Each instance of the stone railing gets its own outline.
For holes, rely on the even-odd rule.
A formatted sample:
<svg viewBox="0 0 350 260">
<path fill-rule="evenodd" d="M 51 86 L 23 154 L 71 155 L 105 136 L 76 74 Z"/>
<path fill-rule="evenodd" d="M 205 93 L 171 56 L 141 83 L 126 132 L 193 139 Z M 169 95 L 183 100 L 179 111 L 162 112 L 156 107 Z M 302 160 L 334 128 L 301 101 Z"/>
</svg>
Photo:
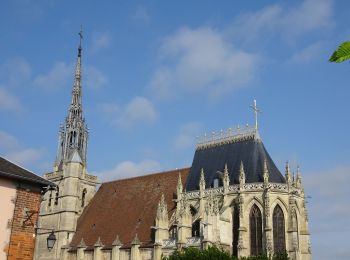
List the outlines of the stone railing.
<svg viewBox="0 0 350 260">
<path fill-rule="evenodd" d="M 203 134 L 205 135 L 201 137 L 198 137 L 197 148 L 198 149 L 203 149 L 214 146 L 226 143 L 231 143 L 243 140 L 252 139 L 250 138 L 255 138 L 257 131 L 255 127 L 249 126 L 248 125 L 242 128 L 238 127 L 234 129 L 230 128 L 226 131 L 212 132 L 212 134 L 210 135 Z"/>
<path fill-rule="evenodd" d="M 243 185 L 243 187 L 245 191 L 259 191 L 264 189 L 264 183 L 247 183 Z M 206 197 L 212 195 L 222 195 L 224 194 L 224 190 L 222 186 L 221 187 L 215 188 L 211 188 L 204 190 L 204 196 Z M 269 183 L 269 187 L 274 191 L 282 191 L 287 192 L 288 188 L 287 184 L 283 183 Z M 194 199 L 199 198 L 199 191 L 197 190 L 193 191 L 185 192 L 184 195 L 187 199 Z M 227 190 L 229 194 L 236 193 L 240 192 L 240 185 L 238 184 L 233 184 L 235 185 L 230 185 Z"/>
<path fill-rule="evenodd" d="M 167 248 L 171 248 L 176 247 L 176 239 L 172 238 L 174 239 L 167 239 L 163 240 L 163 247 Z"/>
<path fill-rule="evenodd" d="M 61 172 L 63 171 L 61 171 L 57 172 L 47 173 L 43 175 L 43 178 L 49 180 L 55 179 L 61 177 L 63 173 Z"/>
<path fill-rule="evenodd" d="M 186 245 L 189 246 L 200 246 L 201 244 L 202 238 L 200 237 L 189 237 L 188 239 L 187 237 L 187 241 Z"/>
<path fill-rule="evenodd" d="M 86 180 L 94 182 L 97 182 L 97 176 L 91 175 L 86 174 Z"/>
</svg>

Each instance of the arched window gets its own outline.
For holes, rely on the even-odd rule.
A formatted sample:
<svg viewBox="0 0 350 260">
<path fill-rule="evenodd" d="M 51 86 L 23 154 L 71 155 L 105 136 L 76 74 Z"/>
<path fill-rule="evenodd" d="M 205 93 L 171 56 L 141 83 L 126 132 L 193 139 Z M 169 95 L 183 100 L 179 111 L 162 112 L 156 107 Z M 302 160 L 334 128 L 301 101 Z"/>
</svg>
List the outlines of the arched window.
<svg viewBox="0 0 350 260">
<path fill-rule="evenodd" d="M 233 226 L 233 231 L 232 248 L 232 252 L 233 256 L 238 256 L 237 248 L 239 239 L 239 209 L 237 204 L 235 204 L 233 212 L 233 222 L 232 220 Z"/>
<path fill-rule="evenodd" d="M 58 205 L 59 193 L 59 187 L 57 187 L 56 190 L 55 200 L 54 205 Z"/>
<path fill-rule="evenodd" d="M 178 238 L 177 231 L 177 226 L 173 225 L 170 229 L 169 231 L 169 235 L 170 239 L 178 240 L 176 239 Z"/>
<path fill-rule="evenodd" d="M 192 224 L 192 237 L 200 237 L 200 221 L 198 220 L 196 221 Z"/>
<path fill-rule="evenodd" d="M 283 211 L 279 205 L 277 205 L 274 210 L 273 213 L 273 234 L 274 248 L 274 252 L 284 252 L 285 250 L 285 224 Z"/>
<path fill-rule="evenodd" d="M 87 190 L 85 188 L 82 193 L 81 203 L 81 207 L 84 207 L 85 206 L 85 202 Z"/>
<path fill-rule="evenodd" d="M 254 204 L 251 210 L 250 215 L 250 239 L 251 255 L 258 255 L 262 253 L 262 217 L 261 212 L 257 205 Z"/>
<path fill-rule="evenodd" d="M 51 190 L 49 195 L 48 206 L 51 207 L 52 199 L 52 190 Z"/>
</svg>

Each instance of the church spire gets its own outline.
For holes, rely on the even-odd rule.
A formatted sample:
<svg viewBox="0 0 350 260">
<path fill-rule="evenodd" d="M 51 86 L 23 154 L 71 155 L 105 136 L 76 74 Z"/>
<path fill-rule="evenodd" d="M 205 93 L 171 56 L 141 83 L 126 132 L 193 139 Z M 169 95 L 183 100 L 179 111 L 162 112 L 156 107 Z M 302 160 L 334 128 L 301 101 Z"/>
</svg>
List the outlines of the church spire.
<svg viewBox="0 0 350 260">
<path fill-rule="evenodd" d="M 77 59 L 76 63 L 74 81 L 72 90 L 72 94 L 71 103 L 69 109 L 68 114 L 66 118 L 65 123 L 60 129 L 59 145 L 55 165 L 57 168 L 61 168 L 62 164 L 70 161 L 83 163 L 81 164 L 86 165 L 87 142 L 88 138 L 88 130 L 83 116 L 82 105 L 82 78 L 81 74 L 82 42 L 83 36 L 82 29 L 79 33 L 80 42 L 79 42 Z"/>
</svg>

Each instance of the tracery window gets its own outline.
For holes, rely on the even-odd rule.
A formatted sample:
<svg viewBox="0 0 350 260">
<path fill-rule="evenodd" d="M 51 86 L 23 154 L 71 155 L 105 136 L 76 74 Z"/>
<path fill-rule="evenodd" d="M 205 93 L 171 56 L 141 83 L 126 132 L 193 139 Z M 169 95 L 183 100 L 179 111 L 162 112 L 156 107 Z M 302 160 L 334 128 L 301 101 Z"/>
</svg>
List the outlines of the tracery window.
<svg viewBox="0 0 350 260">
<path fill-rule="evenodd" d="M 200 237 L 200 221 L 196 220 L 198 221 L 195 221 L 192 225 L 192 237 Z"/>
<path fill-rule="evenodd" d="M 85 188 L 82 193 L 81 206 L 82 207 L 86 206 L 85 205 L 85 200 L 87 191 Z"/>
<path fill-rule="evenodd" d="M 279 205 L 277 205 L 274 210 L 273 213 L 273 234 L 274 248 L 274 252 L 284 252 L 285 250 L 285 224 L 283 211 Z"/>
<path fill-rule="evenodd" d="M 177 240 L 178 236 L 177 231 L 177 226 L 173 225 L 170 229 L 169 232 L 169 236 L 172 240 L 173 239 Z"/>
<path fill-rule="evenodd" d="M 258 255 L 262 253 L 262 217 L 261 212 L 257 205 L 254 204 L 251 210 L 250 215 L 250 239 L 251 255 Z"/>
</svg>

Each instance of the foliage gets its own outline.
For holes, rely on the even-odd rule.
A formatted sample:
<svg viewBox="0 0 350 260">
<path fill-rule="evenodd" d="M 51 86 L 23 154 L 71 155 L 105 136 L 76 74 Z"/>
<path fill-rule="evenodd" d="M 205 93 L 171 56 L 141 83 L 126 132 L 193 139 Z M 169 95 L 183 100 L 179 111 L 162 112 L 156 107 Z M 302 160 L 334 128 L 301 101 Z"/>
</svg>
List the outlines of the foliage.
<svg viewBox="0 0 350 260">
<path fill-rule="evenodd" d="M 341 63 L 342 62 L 346 60 L 350 59 L 350 41 L 348 41 L 343 43 L 338 47 L 338 48 L 332 55 L 329 60 L 331 62 Z"/>
<path fill-rule="evenodd" d="M 205 250 L 201 250 L 196 248 L 186 248 L 181 251 L 176 250 L 173 254 L 168 257 L 162 257 L 162 260 L 194 260 L 192 259 L 199 260 L 289 260 L 287 252 L 279 253 L 275 254 L 271 257 L 264 254 L 257 256 L 253 256 L 238 258 L 234 256 L 230 256 L 230 254 L 222 249 L 212 246 Z"/>
</svg>

